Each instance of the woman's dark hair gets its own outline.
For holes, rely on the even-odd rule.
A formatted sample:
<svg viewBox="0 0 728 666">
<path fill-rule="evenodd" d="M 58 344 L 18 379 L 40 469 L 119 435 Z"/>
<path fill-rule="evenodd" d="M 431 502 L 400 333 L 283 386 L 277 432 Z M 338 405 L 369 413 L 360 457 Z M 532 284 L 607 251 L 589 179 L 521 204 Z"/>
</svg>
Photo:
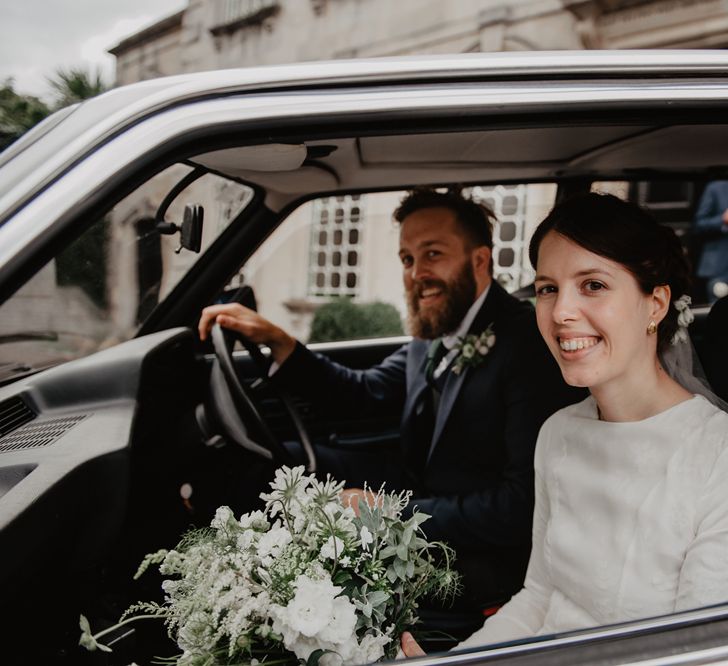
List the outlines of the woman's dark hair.
<svg viewBox="0 0 728 666">
<path fill-rule="evenodd" d="M 591 252 L 620 264 L 633 274 L 644 294 L 651 294 L 655 286 L 670 286 L 672 301 L 689 292 L 690 282 L 690 269 L 679 240 L 673 230 L 660 224 L 647 212 L 636 205 L 607 194 L 588 193 L 568 199 L 556 205 L 535 231 L 529 246 L 529 259 L 536 269 L 540 245 L 547 234 L 552 230 Z M 658 349 L 663 350 L 670 342 L 677 329 L 678 311 L 671 304 L 665 317 L 658 327 Z"/>
<path fill-rule="evenodd" d="M 441 192 L 431 188 L 415 188 L 407 194 L 393 214 L 394 219 L 401 224 L 407 216 L 422 209 L 433 208 L 443 208 L 451 210 L 472 247 L 485 246 L 492 248 L 492 228 L 496 219 L 492 210 L 485 204 L 463 195 L 459 189 L 450 189 L 445 192 Z"/>
</svg>

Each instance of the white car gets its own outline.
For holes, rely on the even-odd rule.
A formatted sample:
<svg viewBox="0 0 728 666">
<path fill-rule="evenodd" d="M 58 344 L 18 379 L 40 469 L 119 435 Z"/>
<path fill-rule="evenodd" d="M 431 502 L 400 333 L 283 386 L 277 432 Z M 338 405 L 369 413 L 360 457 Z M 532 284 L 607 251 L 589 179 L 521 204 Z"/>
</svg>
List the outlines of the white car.
<svg viewBox="0 0 728 666">
<path fill-rule="evenodd" d="M 466 186 L 491 203 L 501 219 L 494 252 L 496 277 L 510 290 L 528 297 L 532 271 L 524 252 L 530 232 L 558 198 L 595 188 L 636 200 L 678 231 L 694 258 L 702 249 L 693 222 L 706 183 L 728 178 L 728 52 L 627 52 L 511 53 L 334 62 L 210 72 L 153 80 L 118 89 L 55 114 L 0 154 L 0 585 L 3 609 L 3 663 L 80 664 L 78 617 L 83 611 L 98 628 L 113 621 L 130 602 L 158 596 L 158 579 L 131 583 L 131 576 L 144 553 L 172 545 L 190 523 L 203 524 L 218 504 L 251 505 L 260 489 L 260 468 L 290 461 L 282 442 L 301 437 L 354 451 L 376 445 L 382 459 L 396 443 L 398 414 L 348 417 L 314 408 L 305 395 L 287 401 L 294 414 L 293 426 L 248 354 L 213 349 L 200 343 L 194 330 L 201 308 L 234 292 L 306 340 L 315 309 L 334 296 L 384 302 L 383 312 L 401 313 L 403 302 L 390 214 L 402 191 L 415 186 Z M 728 661 L 728 605 L 427 658 L 432 664 L 700 664 Z M 331 335 L 314 347 L 341 362 L 364 368 L 406 341 L 396 316 L 378 329 Z M 697 280 L 693 301 L 698 304 L 694 340 L 720 393 L 721 356 L 711 351 L 707 284 Z M 156 627 L 116 636 L 108 664 L 141 661 L 160 651 Z"/>
</svg>

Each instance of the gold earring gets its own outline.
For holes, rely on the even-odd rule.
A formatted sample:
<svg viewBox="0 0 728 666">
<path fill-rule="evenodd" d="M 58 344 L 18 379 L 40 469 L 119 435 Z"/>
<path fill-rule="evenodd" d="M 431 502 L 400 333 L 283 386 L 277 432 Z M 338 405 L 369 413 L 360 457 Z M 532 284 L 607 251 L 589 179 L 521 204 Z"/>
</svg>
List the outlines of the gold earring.
<svg viewBox="0 0 728 666">
<path fill-rule="evenodd" d="M 657 331 L 657 325 L 654 321 L 650 321 L 647 327 L 647 333 L 648 335 L 652 335 L 656 333 Z"/>
</svg>

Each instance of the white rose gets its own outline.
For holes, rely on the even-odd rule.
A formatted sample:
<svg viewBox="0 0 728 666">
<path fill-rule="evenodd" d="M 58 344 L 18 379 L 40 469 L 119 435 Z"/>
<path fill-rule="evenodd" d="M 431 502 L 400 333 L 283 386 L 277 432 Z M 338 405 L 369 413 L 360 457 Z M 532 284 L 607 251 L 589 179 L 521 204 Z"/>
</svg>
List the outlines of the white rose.
<svg viewBox="0 0 728 666">
<path fill-rule="evenodd" d="M 323 580 L 315 581 L 304 575 L 300 575 L 294 584 L 296 591 L 294 598 L 290 601 L 286 608 L 288 624 L 292 629 L 308 637 L 313 637 L 323 630 L 332 619 L 334 599 L 343 589 L 333 585 L 330 580 Z"/>
<path fill-rule="evenodd" d="M 319 636 L 322 640 L 329 641 L 335 644 L 340 644 L 350 640 L 354 636 L 357 622 L 355 607 L 346 596 L 340 596 L 333 599 L 332 614 L 331 619 L 320 633 Z"/>
<path fill-rule="evenodd" d="M 258 553 L 263 561 L 269 556 L 274 558 L 278 556 L 283 548 L 292 541 L 291 535 L 287 528 L 281 527 L 274 527 L 268 532 L 261 535 L 258 544 Z"/>
</svg>

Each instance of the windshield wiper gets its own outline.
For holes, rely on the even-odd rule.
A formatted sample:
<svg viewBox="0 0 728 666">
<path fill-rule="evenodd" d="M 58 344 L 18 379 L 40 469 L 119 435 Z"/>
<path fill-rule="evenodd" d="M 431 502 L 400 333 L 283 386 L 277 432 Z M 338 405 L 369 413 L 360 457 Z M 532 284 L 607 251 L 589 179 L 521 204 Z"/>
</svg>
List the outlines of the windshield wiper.
<svg viewBox="0 0 728 666">
<path fill-rule="evenodd" d="M 0 334 L 0 344 L 3 344 L 26 341 L 33 341 L 37 340 L 42 341 L 58 341 L 58 334 L 53 331 L 38 331 L 36 332 L 22 332 L 6 334 Z"/>
</svg>

